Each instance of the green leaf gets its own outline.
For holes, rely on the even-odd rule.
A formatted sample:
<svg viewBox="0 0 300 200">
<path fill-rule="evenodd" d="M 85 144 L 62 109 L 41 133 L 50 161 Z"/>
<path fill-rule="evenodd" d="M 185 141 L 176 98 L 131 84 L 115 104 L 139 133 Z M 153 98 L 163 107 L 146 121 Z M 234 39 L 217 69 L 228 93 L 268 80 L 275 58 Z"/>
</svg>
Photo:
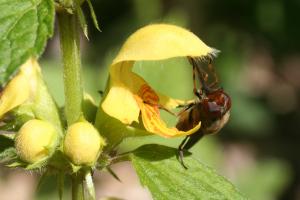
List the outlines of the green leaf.
<svg viewBox="0 0 300 200">
<path fill-rule="evenodd" d="M 0 85 L 6 83 L 12 74 L 15 73 L 19 66 L 27 60 L 31 56 L 38 56 L 43 52 L 47 39 L 52 36 L 54 25 L 54 16 L 55 12 L 53 0 L 0 0 L 0 72 Z"/>
<path fill-rule="evenodd" d="M 219 175 L 213 170 L 190 156 L 186 156 L 184 159 L 185 164 L 187 165 L 188 169 L 186 170 L 181 166 L 176 157 L 177 149 L 159 145 L 144 145 L 133 152 L 132 156 L 131 156 L 134 167 L 136 170 L 142 184 L 143 185 L 148 187 L 153 196 L 153 199 L 158 200 L 166 200 L 170 199 L 175 200 L 212 199 L 247 199 L 227 180 L 223 177 Z"/>
</svg>

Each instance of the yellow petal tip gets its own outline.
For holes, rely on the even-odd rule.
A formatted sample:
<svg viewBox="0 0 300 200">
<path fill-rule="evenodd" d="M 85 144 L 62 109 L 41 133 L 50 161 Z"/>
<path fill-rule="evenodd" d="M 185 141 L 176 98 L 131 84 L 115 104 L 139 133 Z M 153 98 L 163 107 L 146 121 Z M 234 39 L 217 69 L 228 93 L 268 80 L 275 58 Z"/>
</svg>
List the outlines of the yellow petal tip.
<svg viewBox="0 0 300 200">
<path fill-rule="evenodd" d="M 203 42 L 194 34 L 188 30 L 174 25 L 166 24 L 153 24 L 144 27 L 138 30 L 130 36 L 124 44 L 118 55 L 113 62 L 113 65 L 120 62 L 132 60 L 134 61 L 143 60 L 159 60 L 166 59 L 174 57 L 183 57 L 187 56 L 194 57 L 214 57 L 219 51 L 215 49 L 208 46 Z"/>
</svg>

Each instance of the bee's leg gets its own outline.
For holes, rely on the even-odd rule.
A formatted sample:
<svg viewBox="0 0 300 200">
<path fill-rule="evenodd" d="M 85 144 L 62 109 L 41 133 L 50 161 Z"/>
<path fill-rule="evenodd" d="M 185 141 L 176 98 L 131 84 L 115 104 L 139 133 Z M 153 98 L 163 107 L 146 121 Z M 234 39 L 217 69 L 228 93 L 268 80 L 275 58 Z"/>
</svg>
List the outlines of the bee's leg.
<svg viewBox="0 0 300 200">
<path fill-rule="evenodd" d="M 212 60 L 210 59 L 208 63 L 208 69 L 212 72 L 214 77 L 214 81 L 208 86 L 211 88 L 213 88 L 217 87 L 219 83 L 219 79 L 217 75 L 216 71 L 212 64 Z"/>
<path fill-rule="evenodd" d="M 183 168 L 188 169 L 186 165 L 185 165 L 183 160 L 184 154 L 184 147 L 186 142 L 188 141 L 190 136 L 186 136 L 185 138 L 181 143 L 178 148 L 178 156 L 177 154 L 180 164 L 181 164 Z"/>
<path fill-rule="evenodd" d="M 203 90 L 205 91 L 209 91 L 210 89 L 206 83 L 207 79 L 208 79 L 208 75 L 203 68 L 199 65 L 195 64 L 195 69 L 196 69 L 199 80 L 199 81 L 201 84 Z M 201 99 L 201 95 L 199 98 Z"/>
<path fill-rule="evenodd" d="M 187 136 L 186 137 L 181 143 L 178 148 L 178 158 L 181 165 L 186 169 L 188 169 L 184 163 L 183 159 L 184 157 L 184 151 L 186 151 L 193 147 L 204 135 L 202 131 L 199 131 L 191 135 Z"/>
<path fill-rule="evenodd" d="M 183 148 L 184 150 L 188 150 L 192 148 L 204 135 L 202 131 L 199 131 L 189 136 L 189 140 L 184 144 Z"/>
<path fill-rule="evenodd" d="M 150 102 L 145 101 L 143 102 L 152 106 L 156 106 L 160 109 L 164 110 L 170 114 L 174 116 L 177 116 L 177 114 L 168 109 L 163 106 L 162 105 Z"/>
<path fill-rule="evenodd" d="M 193 71 L 193 92 L 195 95 L 196 96 L 199 98 L 201 97 L 201 91 L 197 89 L 196 73 L 196 71 L 197 65 L 194 59 L 190 57 L 188 57 L 188 61 L 189 61 L 193 68 L 192 73 Z"/>
<path fill-rule="evenodd" d="M 179 117 L 181 115 L 193 106 L 195 105 L 195 103 L 191 103 L 187 105 L 185 105 L 187 106 L 176 114 L 174 115 L 177 117 Z"/>
<path fill-rule="evenodd" d="M 197 89 L 196 78 L 196 68 L 194 64 L 193 67 L 193 92 L 199 99 L 201 95 L 200 94 L 199 90 Z"/>
<path fill-rule="evenodd" d="M 158 105 L 159 109 L 165 110 L 165 111 L 174 116 L 177 116 L 177 114 L 166 108 L 161 105 Z"/>
</svg>

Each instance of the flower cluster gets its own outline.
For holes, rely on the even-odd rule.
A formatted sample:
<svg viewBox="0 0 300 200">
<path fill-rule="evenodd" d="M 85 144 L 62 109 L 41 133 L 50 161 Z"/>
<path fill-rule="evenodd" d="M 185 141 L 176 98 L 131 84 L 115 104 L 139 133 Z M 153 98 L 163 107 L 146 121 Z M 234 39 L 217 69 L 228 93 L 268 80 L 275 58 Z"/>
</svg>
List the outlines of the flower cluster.
<svg viewBox="0 0 300 200">
<path fill-rule="evenodd" d="M 173 25 L 161 24 L 153 24 L 140 29 L 129 37 L 112 63 L 109 68 L 109 82 L 103 99 L 98 109 L 96 119 L 87 119 L 91 122 L 95 121 L 96 130 L 93 125 L 89 123 L 83 118 L 65 129 L 58 108 L 49 93 L 41 75 L 40 68 L 36 60 L 32 58 L 22 65 L 18 73 L 6 86 L 0 95 L 0 118 L 4 119 L 8 113 L 21 113 L 25 110 L 31 117 L 24 121 L 15 138 L 15 146 L 17 154 L 22 161 L 29 163 L 33 163 L 50 158 L 57 150 L 63 152 L 66 158 L 76 165 L 93 166 L 106 144 L 112 142 L 106 131 L 108 126 L 114 127 L 114 124 L 108 124 L 103 119 L 104 113 L 111 117 L 116 119 L 130 129 L 134 123 L 140 124 L 139 129 L 143 129 L 149 134 L 156 134 L 163 137 L 174 137 L 193 134 L 200 129 L 201 122 L 187 131 L 182 131 L 174 127 L 168 127 L 160 115 L 160 109 L 171 110 L 181 105 L 186 105 L 185 101 L 171 98 L 154 90 L 143 78 L 132 71 L 135 61 L 162 60 L 177 57 L 195 57 L 200 58 L 211 57 L 218 51 L 206 45 L 196 36 L 188 30 Z M 127 136 L 119 130 L 114 130 L 120 132 L 119 141 Z M 102 137 L 99 132 L 104 133 L 106 142 Z"/>
</svg>

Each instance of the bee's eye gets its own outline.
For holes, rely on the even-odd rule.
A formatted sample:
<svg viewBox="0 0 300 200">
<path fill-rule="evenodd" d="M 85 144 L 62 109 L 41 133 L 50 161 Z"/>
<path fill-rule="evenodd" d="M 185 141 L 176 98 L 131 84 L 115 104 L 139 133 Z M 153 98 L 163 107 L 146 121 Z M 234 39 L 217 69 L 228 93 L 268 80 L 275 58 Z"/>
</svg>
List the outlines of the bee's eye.
<svg viewBox="0 0 300 200">
<path fill-rule="evenodd" d="M 206 113 L 206 117 L 211 118 L 209 119 L 218 118 L 222 117 L 222 107 L 219 106 L 216 102 L 210 101 L 206 101 L 203 105 L 205 113 Z"/>
<path fill-rule="evenodd" d="M 222 91 L 224 90 L 220 90 L 216 91 L 207 95 L 207 99 L 203 101 L 203 107 L 206 117 L 210 119 L 211 120 L 215 119 L 219 119 L 229 110 L 231 106 L 231 102 L 230 98 L 227 94 Z"/>
</svg>

